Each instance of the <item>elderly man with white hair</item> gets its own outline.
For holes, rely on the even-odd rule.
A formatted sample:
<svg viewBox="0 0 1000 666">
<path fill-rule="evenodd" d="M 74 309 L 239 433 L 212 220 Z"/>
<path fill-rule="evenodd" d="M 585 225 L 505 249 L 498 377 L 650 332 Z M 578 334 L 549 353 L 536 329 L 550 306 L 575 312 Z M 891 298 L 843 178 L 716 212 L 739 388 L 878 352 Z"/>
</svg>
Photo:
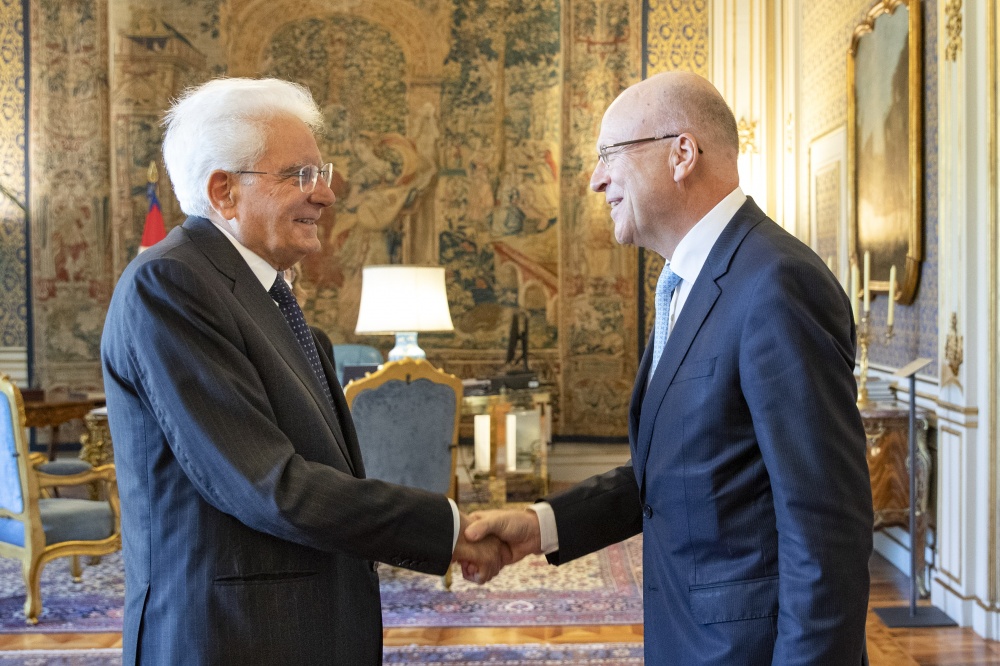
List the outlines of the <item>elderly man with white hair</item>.
<svg viewBox="0 0 1000 666">
<path fill-rule="evenodd" d="M 167 114 L 163 152 L 171 183 L 188 220 L 128 266 L 115 289 L 102 338 L 102 362 L 121 495 L 126 588 L 123 646 L 125 664 L 380 664 L 382 631 L 377 561 L 440 575 L 454 558 L 473 565 L 481 581 L 490 578 L 511 555 L 504 545 L 469 544 L 461 533 L 467 519 L 448 498 L 367 478 L 350 414 L 331 362 L 317 347 L 282 272 L 320 247 L 316 221 L 334 201 L 331 164 L 324 164 L 312 133 L 321 127 L 320 111 L 305 88 L 279 80 L 218 79 L 186 93 Z"/>
</svg>

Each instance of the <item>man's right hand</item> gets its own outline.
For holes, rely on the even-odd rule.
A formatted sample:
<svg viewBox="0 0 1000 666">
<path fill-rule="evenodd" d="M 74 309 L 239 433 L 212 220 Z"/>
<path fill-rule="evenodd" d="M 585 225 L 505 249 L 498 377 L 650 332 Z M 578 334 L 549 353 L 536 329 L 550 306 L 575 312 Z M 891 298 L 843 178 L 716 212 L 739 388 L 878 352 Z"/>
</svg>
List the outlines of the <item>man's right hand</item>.
<svg viewBox="0 0 1000 666">
<path fill-rule="evenodd" d="M 473 512 L 469 517 L 472 522 L 464 531 L 464 536 L 471 542 L 475 543 L 490 535 L 497 537 L 508 545 L 513 557 L 512 563 L 519 561 L 529 554 L 541 554 L 541 539 L 538 515 L 530 509 L 523 510 L 494 510 Z"/>
<path fill-rule="evenodd" d="M 463 576 L 466 580 L 480 584 L 486 583 L 496 575 L 506 565 L 512 563 L 512 557 L 511 550 L 505 542 L 495 536 L 482 536 L 475 542 L 471 542 L 466 536 L 466 530 L 470 524 L 471 518 L 463 513 L 460 517 L 460 531 L 453 555 L 453 561 L 459 561 L 462 567 Z"/>
</svg>

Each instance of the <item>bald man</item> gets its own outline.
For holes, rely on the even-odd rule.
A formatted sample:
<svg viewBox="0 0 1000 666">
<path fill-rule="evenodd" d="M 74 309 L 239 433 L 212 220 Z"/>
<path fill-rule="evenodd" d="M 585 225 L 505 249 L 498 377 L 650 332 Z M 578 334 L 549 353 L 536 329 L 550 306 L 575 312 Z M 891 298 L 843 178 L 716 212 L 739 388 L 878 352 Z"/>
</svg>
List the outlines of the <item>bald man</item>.
<svg viewBox="0 0 1000 666">
<path fill-rule="evenodd" d="M 873 515 L 863 425 L 855 403 L 855 328 L 847 295 L 817 255 L 767 217 L 739 188 L 737 126 L 731 110 L 709 81 L 690 73 L 664 73 L 626 89 L 609 107 L 603 119 L 591 189 L 606 196 L 617 242 L 647 248 L 666 259 L 656 295 L 656 324 L 640 364 L 629 410 L 631 463 L 588 480 L 525 511 L 483 512 L 465 533 L 471 541 L 491 533 L 509 541 L 517 557 L 544 552 L 552 564 L 561 564 L 642 532 L 644 536 L 645 660 L 658 666 L 803 664 L 846 666 L 867 663 L 865 636 Z"/>
</svg>

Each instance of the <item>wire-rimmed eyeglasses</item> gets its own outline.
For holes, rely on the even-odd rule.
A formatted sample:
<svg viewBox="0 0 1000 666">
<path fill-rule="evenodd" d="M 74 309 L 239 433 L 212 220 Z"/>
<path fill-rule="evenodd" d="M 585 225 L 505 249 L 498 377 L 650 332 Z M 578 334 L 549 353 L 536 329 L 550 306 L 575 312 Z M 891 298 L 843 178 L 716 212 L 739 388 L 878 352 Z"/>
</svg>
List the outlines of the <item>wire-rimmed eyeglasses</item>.
<svg viewBox="0 0 1000 666">
<path fill-rule="evenodd" d="M 297 171 L 282 173 L 278 173 L 244 170 L 231 172 L 237 174 L 273 175 L 283 179 L 297 177 L 299 182 L 299 188 L 304 193 L 312 193 L 315 189 L 319 177 L 321 176 L 328 187 L 331 186 L 332 181 L 333 167 L 332 163 L 327 163 L 319 167 L 312 165 L 306 165 Z"/>
<path fill-rule="evenodd" d="M 676 138 L 681 134 L 667 134 L 660 136 L 655 136 L 625 141 L 598 147 L 599 158 L 605 167 L 609 166 L 609 159 L 610 155 L 609 150 L 626 146 L 647 142 Z M 699 154 L 704 153 L 699 146 L 698 151 Z"/>
</svg>

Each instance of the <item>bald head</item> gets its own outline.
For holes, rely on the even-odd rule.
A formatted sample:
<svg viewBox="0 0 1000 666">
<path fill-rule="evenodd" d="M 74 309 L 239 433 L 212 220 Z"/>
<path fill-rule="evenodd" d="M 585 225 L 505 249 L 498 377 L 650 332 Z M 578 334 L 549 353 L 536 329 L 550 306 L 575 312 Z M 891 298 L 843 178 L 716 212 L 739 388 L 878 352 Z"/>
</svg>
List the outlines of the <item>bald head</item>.
<svg viewBox="0 0 1000 666">
<path fill-rule="evenodd" d="M 735 118 L 728 105 L 716 88 L 706 79 L 694 73 L 681 71 L 674 71 L 657 74 L 626 89 L 610 106 L 607 113 L 633 115 L 636 122 L 654 132 L 689 132 L 696 136 L 703 149 L 712 155 L 735 161 L 738 155 L 738 136 Z"/>
<path fill-rule="evenodd" d="M 733 114 L 717 89 L 704 78 L 689 72 L 670 72 L 657 75 L 628 88 L 610 105 L 603 118 L 597 144 L 599 157 L 591 178 L 591 190 L 604 193 L 611 210 L 618 242 L 649 248 L 668 258 L 687 232 L 739 184 L 737 127 Z"/>
</svg>

